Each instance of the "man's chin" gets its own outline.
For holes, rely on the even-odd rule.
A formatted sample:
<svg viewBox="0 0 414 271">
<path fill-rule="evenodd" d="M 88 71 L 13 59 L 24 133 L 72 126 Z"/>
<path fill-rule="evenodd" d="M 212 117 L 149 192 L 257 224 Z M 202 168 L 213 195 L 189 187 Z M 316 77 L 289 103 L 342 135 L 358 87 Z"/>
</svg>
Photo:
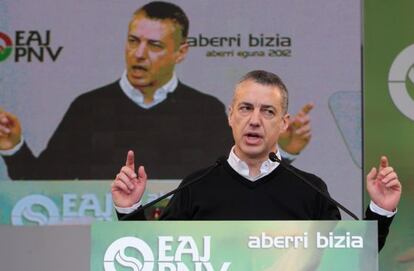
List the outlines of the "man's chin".
<svg viewBox="0 0 414 271">
<path fill-rule="evenodd" d="M 268 153 L 264 150 L 263 146 L 259 145 L 247 145 L 242 148 L 243 155 L 247 158 L 250 159 L 262 159 L 263 157 L 267 157 Z"/>
<path fill-rule="evenodd" d="M 130 81 L 131 85 L 135 88 L 139 89 L 151 87 L 154 85 L 152 81 L 151 83 L 149 80 L 134 80 Z"/>
<path fill-rule="evenodd" d="M 150 77 L 145 75 L 139 75 L 131 73 L 127 73 L 127 78 L 131 85 L 137 88 L 142 87 L 146 87 L 151 86 L 153 82 L 152 81 Z"/>
</svg>

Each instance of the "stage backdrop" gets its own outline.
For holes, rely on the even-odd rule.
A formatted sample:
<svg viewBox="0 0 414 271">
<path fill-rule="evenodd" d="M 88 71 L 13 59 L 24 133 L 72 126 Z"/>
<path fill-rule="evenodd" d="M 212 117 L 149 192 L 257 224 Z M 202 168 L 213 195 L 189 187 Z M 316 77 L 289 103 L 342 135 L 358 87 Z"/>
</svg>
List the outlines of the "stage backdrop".
<svg viewBox="0 0 414 271">
<path fill-rule="evenodd" d="M 365 165 L 364 172 L 368 173 L 372 166 L 378 166 L 378 156 L 387 155 L 392 165 L 396 170 L 403 185 L 403 197 L 389 237 L 385 248 L 380 255 L 381 270 L 414 270 L 414 179 L 413 160 L 414 150 L 413 146 L 414 124 L 414 35 L 412 10 L 414 10 L 414 2 L 407 0 L 393 2 L 387 1 L 365 0 L 364 56 L 365 70 L 364 97 L 364 132 Z"/>
<path fill-rule="evenodd" d="M 315 107 L 311 114 L 313 133 L 312 141 L 294 162 L 295 166 L 318 175 L 326 181 L 332 196 L 358 214 L 362 212 L 361 188 L 361 118 L 360 114 L 361 78 L 361 34 L 360 1 L 323 0 L 305 1 L 272 0 L 252 1 L 196 1 L 175 1 L 185 10 L 190 19 L 190 39 L 192 47 L 185 61 L 177 66 L 177 75 L 181 81 L 217 98 L 225 105 L 229 104 L 234 85 L 241 76 L 252 69 L 265 69 L 279 74 L 284 80 L 290 92 L 290 113 L 294 114 L 306 103 L 313 102 Z M 35 155 L 39 155 L 45 148 L 51 136 L 73 100 L 79 95 L 119 79 L 124 69 L 124 49 L 128 23 L 134 10 L 146 2 L 127 0 L 123 1 L 103 0 L 79 1 L 48 0 L 28 1 L 5 0 L 0 2 L 0 44 L 2 52 L 0 61 L 0 106 L 18 116 L 21 120 L 26 142 Z M 6 166 L 1 162 L 0 179 L 9 180 Z"/>
</svg>

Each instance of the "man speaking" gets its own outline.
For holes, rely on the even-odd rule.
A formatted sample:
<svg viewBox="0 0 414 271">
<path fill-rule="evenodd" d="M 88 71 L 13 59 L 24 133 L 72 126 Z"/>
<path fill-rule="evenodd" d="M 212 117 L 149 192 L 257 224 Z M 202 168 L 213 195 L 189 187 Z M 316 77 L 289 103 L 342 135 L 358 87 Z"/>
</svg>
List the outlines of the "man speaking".
<svg viewBox="0 0 414 271">
<path fill-rule="evenodd" d="M 126 68 L 120 80 L 82 95 L 73 102 L 44 150 L 39 157 L 35 157 L 23 140 L 19 119 L 7 112 L 0 112 L 0 151 L 8 167 L 8 173 L 12 179 L 111 179 L 117 170 L 116 166 L 129 148 L 139 153 L 137 162 L 144 164 L 153 173 L 152 179 L 178 179 L 184 177 L 190 170 L 204 166 L 233 144 L 231 134 L 227 127 L 227 118 L 224 105 L 216 98 L 196 90 L 182 83 L 175 74 L 175 66 L 185 60 L 189 47 L 187 40 L 190 22 L 183 10 L 174 4 L 163 2 L 151 2 L 136 10 L 129 24 L 125 48 L 125 56 Z M 283 141 L 286 151 L 290 153 L 299 153 L 310 141 L 310 128 L 307 114 L 313 106 L 305 105 L 298 115 Z"/>
<path fill-rule="evenodd" d="M 231 128 L 235 144 L 230 151 L 228 158 L 217 165 L 198 182 L 175 194 L 160 219 L 181 220 L 340 220 L 338 208 L 314 189 L 278 163 L 269 159 L 269 153 L 274 152 L 281 159 L 277 145 L 280 134 L 287 129 L 289 117 L 287 113 L 288 101 L 287 88 L 277 75 L 264 71 L 252 71 L 244 76 L 236 86 L 232 102 L 229 111 L 228 122 Z M 367 188 L 372 201 L 366 212 L 366 218 L 379 220 L 379 248 L 383 246 L 387 233 L 401 196 L 401 185 L 395 172 L 388 164 L 386 157 L 381 157 L 379 169 L 373 168 L 367 176 Z M 128 151 L 126 162 L 112 183 L 112 197 L 120 218 L 138 208 L 147 183 L 147 174 L 144 166 L 135 167 L 134 152 Z M 327 186 L 319 177 L 292 167 L 295 172 L 303 176 L 324 193 L 328 194 Z M 202 175 L 206 169 L 194 173 L 185 180 L 190 180 Z M 142 219 L 144 214 L 138 213 L 130 219 Z"/>
</svg>

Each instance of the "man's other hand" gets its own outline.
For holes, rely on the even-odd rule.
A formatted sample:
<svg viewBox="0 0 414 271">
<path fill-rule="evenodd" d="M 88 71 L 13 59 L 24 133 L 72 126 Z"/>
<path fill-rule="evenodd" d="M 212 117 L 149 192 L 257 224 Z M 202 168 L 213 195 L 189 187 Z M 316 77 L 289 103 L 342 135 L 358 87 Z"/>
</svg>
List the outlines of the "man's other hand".
<svg viewBox="0 0 414 271">
<path fill-rule="evenodd" d="M 298 113 L 290 119 L 289 125 L 286 131 L 280 135 L 278 144 L 284 151 L 290 154 L 298 154 L 307 146 L 311 139 L 311 122 L 309 114 L 314 107 L 313 103 L 308 103 L 304 105 Z"/>
<path fill-rule="evenodd" d="M 0 150 L 9 150 L 15 147 L 21 140 L 21 134 L 22 134 L 20 122 L 17 117 L 10 113 L 5 111 L 0 108 Z"/>
</svg>

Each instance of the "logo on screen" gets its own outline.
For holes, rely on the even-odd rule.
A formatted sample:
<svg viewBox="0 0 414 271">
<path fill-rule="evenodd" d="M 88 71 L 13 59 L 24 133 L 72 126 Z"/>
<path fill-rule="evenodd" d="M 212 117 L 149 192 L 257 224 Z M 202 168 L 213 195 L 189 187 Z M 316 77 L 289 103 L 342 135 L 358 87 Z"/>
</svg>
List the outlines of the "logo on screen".
<svg viewBox="0 0 414 271">
<path fill-rule="evenodd" d="M 13 208 L 11 216 L 11 223 L 14 225 L 19 225 L 34 224 L 39 225 L 62 224 L 89 224 L 95 220 L 104 221 L 108 221 L 112 220 L 112 197 L 110 193 L 106 193 L 104 197 L 95 193 L 86 193 L 80 194 L 74 193 L 55 194 L 50 197 L 42 195 L 34 194 L 26 196 L 18 201 Z"/>
<path fill-rule="evenodd" d="M 388 79 L 388 84 L 390 95 L 394 104 L 399 110 L 402 114 L 414 121 L 414 44 L 412 44 L 399 53 L 393 62 L 390 69 Z"/>
<path fill-rule="evenodd" d="M 15 206 L 12 211 L 11 219 L 13 225 L 23 225 L 32 224 L 41 225 L 56 224 L 59 220 L 59 212 L 58 208 L 54 202 L 50 199 L 42 195 L 30 195 L 20 200 Z"/>
<path fill-rule="evenodd" d="M 0 32 L 0 62 L 3 61 L 8 58 L 11 54 L 13 49 L 12 48 L 12 41 L 10 37 L 4 33 Z"/>
<path fill-rule="evenodd" d="M 47 60 L 56 61 L 61 54 L 64 47 L 55 45 L 52 38 L 52 34 L 50 30 L 43 31 L 31 30 L 19 30 L 12 33 L 15 35 L 8 35 L 0 31 L 0 62 L 4 61 L 12 55 L 15 62 L 43 62 Z"/>
<path fill-rule="evenodd" d="M 116 239 L 107 249 L 104 256 L 104 271 L 115 271 L 122 267 L 128 268 L 128 270 L 145 271 L 150 271 L 154 270 L 163 271 L 194 270 L 215 270 L 226 271 L 230 270 L 231 262 L 224 262 L 220 265 L 216 260 L 214 265 L 211 262 L 211 236 L 205 236 L 198 243 L 192 236 L 158 236 L 158 243 L 154 244 L 152 248 L 148 243 L 136 237 L 129 236 Z M 155 254 L 153 250 L 157 250 Z"/>
</svg>

